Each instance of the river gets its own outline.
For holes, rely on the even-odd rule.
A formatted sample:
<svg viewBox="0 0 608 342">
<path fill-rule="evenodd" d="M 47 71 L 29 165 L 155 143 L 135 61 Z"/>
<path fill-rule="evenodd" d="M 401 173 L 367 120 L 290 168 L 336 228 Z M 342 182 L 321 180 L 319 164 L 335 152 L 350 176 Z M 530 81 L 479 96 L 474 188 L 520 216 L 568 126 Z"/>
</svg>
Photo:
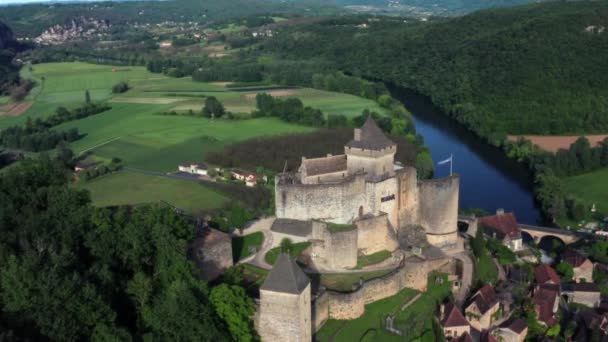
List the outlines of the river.
<svg viewBox="0 0 608 342">
<path fill-rule="evenodd" d="M 425 97 L 408 90 L 400 89 L 393 91 L 393 96 L 401 100 L 404 104 L 413 114 L 417 132 L 423 136 L 426 145 L 430 148 L 435 165 L 435 178 L 449 176 L 450 168 L 449 164 L 439 165 L 436 163 L 453 155 L 453 172 L 460 176 L 460 208 L 482 208 L 491 213 L 495 212 L 499 208 L 514 212 L 519 223 L 536 224 L 541 220 L 541 213 L 535 204 L 533 190 L 532 176 L 525 166 L 509 158 L 500 150 L 486 143 L 452 119 L 443 114 Z"/>
</svg>

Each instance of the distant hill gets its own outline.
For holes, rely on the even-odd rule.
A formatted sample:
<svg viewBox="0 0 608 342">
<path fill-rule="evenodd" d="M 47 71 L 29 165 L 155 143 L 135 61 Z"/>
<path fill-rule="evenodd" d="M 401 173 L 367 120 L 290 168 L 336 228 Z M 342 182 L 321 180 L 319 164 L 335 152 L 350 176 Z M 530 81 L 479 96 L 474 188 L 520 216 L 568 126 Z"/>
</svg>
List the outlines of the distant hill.
<svg viewBox="0 0 608 342">
<path fill-rule="evenodd" d="M 390 15 L 416 15 L 420 16 L 439 15 L 447 15 L 449 16 L 466 14 L 478 10 L 497 7 L 506 7 L 526 4 L 536 2 L 540 2 L 535 0 L 438 0 L 434 1 L 424 0 L 336 0 L 337 4 L 351 8 L 361 12 L 365 12 L 378 13 Z"/>
<path fill-rule="evenodd" d="M 267 50 L 273 50 L 283 58 L 304 59 L 321 59 L 334 61 L 344 71 L 391 82 L 414 89 L 428 96 L 449 114 L 479 134 L 496 143 L 502 139 L 505 133 L 521 134 L 608 133 L 608 1 L 577 1 L 529 5 L 512 8 L 486 10 L 458 18 L 417 23 L 385 18 L 379 21 L 370 21 L 364 29 L 356 24 L 366 20 L 360 18 L 354 24 L 338 23 L 334 20 L 305 27 L 294 28 L 292 34 L 284 34 L 268 44 Z"/>
</svg>

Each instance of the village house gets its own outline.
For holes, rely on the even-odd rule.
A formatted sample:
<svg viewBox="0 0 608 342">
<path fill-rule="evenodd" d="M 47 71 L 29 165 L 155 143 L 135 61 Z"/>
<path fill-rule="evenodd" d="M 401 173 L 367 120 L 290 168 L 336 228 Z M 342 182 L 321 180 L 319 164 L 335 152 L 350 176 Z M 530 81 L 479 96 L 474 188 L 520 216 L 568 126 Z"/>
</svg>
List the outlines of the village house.
<svg viewBox="0 0 608 342">
<path fill-rule="evenodd" d="M 557 285 L 558 288 L 560 283 L 560 278 L 556 272 L 553 268 L 546 264 L 541 264 L 535 268 L 534 273 L 537 286 L 549 284 L 552 285 Z"/>
<path fill-rule="evenodd" d="M 542 285 L 534 291 L 533 301 L 536 314 L 539 321 L 547 326 L 552 327 L 557 322 L 554 315 L 557 312 L 559 304 L 559 294 L 558 287 L 552 284 Z"/>
<path fill-rule="evenodd" d="M 454 338 L 458 338 L 466 334 L 470 334 L 471 327 L 469 323 L 465 318 L 458 308 L 454 303 L 450 302 L 446 304 L 441 306 L 441 318 L 440 322 L 443 329 L 444 335 L 447 339 Z"/>
<path fill-rule="evenodd" d="M 514 213 L 505 213 L 503 209 L 498 209 L 496 215 L 481 217 L 478 220 L 479 227 L 483 229 L 484 233 L 488 236 L 498 240 L 512 251 L 518 251 L 522 249 L 523 245 L 521 233 L 516 219 Z"/>
<path fill-rule="evenodd" d="M 494 290 L 491 285 L 486 284 L 475 293 L 465 311 L 465 315 L 471 326 L 479 331 L 482 331 L 490 327 L 495 319 L 495 313 L 500 309 L 500 304 Z"/>
<path fill-rule="evenodd" d="M 588 282 L 592 281 L 593 277 L 593 263 L 589 259 L 585 257 L 575 250 L 569 249 L 562 254 L 562 261 L 572 265 L 574 274 L 573 277 L 574 281 L 579 282 Z"/>
<path fill-rule="evenodd" d="M 568 303 L 573 303 L 582 304 L 592 308 L 597 308 L 600 306 L 601 298 L 601 294 L 599 289 L 597 285 L 593 283 L 569 283 L 567 284 L 562 284 L 562 295 L 567 297 Z"/>
<path fill-rule="evenodd" d="M 207 176 L 208 174 L 208 167 L 203 163 L 191 162 L 187 162 L 178 165 L 178 169 L 179 171 L 197 175 Z"/>
<path fill-rule="evenodd" d="M 528 327 L 526 322 L 521 319 L 517 318 L 518 319 L 511 319 L 505 322 L 495 331 L 495 335 L 503 342 L 524 342 L 528 332 Z"/>
<path fill-rule="evenodd" d="M 203 280 L 210 281 L 217 278 L 227 269 L 233 265 L 232 250 L 232 243 L 229 235 L 218 230 L 210 228 L 205 228 L 195 240 L 190 243 L 188 253 L 190 257 L 196 264 L 200 271 L 200 275 Z"/>
</svg>

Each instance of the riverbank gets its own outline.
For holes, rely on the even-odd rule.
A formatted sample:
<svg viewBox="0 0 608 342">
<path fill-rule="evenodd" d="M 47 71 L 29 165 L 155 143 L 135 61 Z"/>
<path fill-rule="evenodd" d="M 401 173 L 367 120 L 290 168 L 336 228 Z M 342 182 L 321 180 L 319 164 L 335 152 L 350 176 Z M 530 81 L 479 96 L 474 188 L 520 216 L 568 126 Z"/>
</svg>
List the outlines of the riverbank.
<svg viewBox="0 0 608 342">
<path fill-rule="evenodd" d="M 542 215 L 536 203 L 533 188 L 533 175 L 525 165 L 507 157 L 503 150 L 490 145 L 450 117 L 444 114 L 431 103 L 430 99 L 413 91 L 395 86 L 389 86 L 393 97 L 401 101 L 412 114 L 415 122 L 417 133 L 423 136 L 425 144 L 430 148 L 433 160 L 436 163 L 453 155 L 453 172 L 460 175 L 460 208 L 481 208 L 491 213 L 502 207 L 507 212 L 513 211 L 520 223 L 535 224 L 545 223 L 542 219 Z M 449 165 L 435 167 L 435 178 L 449 176 Z"/>
</svg>

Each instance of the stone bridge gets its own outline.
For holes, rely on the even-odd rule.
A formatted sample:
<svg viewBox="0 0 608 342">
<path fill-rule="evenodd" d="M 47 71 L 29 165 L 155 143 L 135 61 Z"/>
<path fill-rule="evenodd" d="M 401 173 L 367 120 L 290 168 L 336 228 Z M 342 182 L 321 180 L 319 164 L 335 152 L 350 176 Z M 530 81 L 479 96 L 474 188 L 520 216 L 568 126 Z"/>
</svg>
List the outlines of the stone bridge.
<svg viewBox="0 0 608 342">
<path fill-rule="evenodd" d="M 538 244 L 542 238 L 547 236 L 554 237 L 558 238 L 563 241 L 566 245 L 571 244 L 581 239 L 581 235 L 571 231 L 563 229 L 522 224 L 519 224 L 519 229 L 524 232 L 530 235 L 533 239 L 536 244 Z"/>
<path fill-rule="evenodd" d="M 575 242 L 582 238 L 584 234 L 578 233 L 563 229 L 557 228 L 538 226 L 523 224 L 519 224 L 519 230 L 526 233 L 531 236 L 537 245 L 543 237 L 555 237 L 560 239 L 567 245 Z M 471 236 L 475 236 L 478 225 L 477 218 L 474 216 L 459 215 L 457 222 L 467 224 L 469 227 L 466 233 Z"/>
</svg>

